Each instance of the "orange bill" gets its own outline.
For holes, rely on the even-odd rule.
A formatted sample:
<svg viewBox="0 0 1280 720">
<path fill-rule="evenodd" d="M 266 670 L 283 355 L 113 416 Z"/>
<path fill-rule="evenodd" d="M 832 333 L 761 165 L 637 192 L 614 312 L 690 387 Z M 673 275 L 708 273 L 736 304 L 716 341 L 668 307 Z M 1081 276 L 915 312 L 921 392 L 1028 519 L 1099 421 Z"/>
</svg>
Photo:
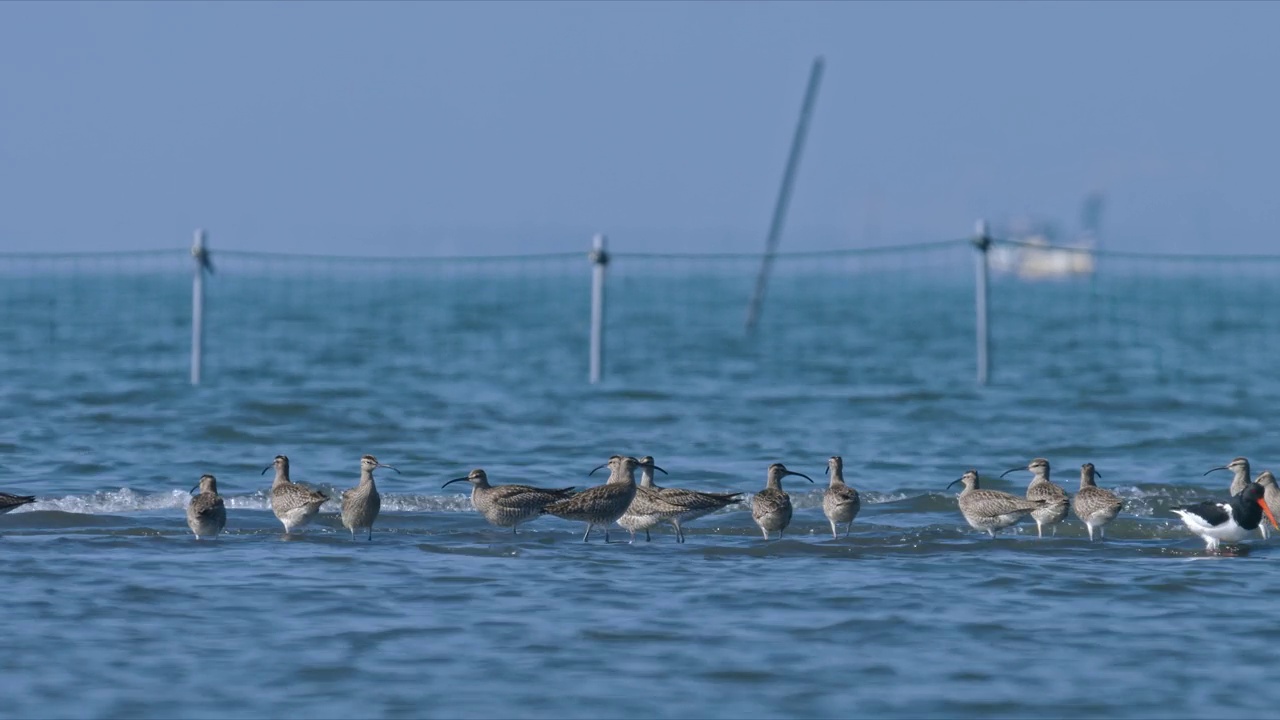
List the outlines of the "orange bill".
<svg viewBox="0 0 1280 720">
<path fill-rule="evenodd" d="M 1265 502 L 1265 500 L 1260 498 L 1258 502 L 1266 516 L 1277 530 L 1280 530 L 1280 524 L 1277 524 L 1276 519 Z"/>
</svg>

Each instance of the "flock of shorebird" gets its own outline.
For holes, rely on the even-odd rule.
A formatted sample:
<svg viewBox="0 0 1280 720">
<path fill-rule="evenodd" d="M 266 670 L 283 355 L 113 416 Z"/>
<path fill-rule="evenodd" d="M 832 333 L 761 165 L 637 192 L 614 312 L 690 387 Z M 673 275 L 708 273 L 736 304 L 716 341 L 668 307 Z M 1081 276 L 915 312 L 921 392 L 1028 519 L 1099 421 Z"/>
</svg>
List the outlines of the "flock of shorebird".
<svg viewBox="0 0 1280 720">
<path fill-rule="evenodd" d="M 587 524 L 582 541 L 588 541 L 593 529 L 601 527 L 607 543 L 613 522 L 629 531 L 632 542 L 642 529 L 650 540 L 650 529 L 664 522 L 673 525 L 677 542 L 685 542 L 683 525 L 742 500 L 743 493 L 718 493 L 662 487 L 654 483 L 654 470 L 666 473 L 650 456 L 639 458 L 616 455 L 590 473 L 609 468 L 608 482 L 576 493 L 575 488 L 547 489 L 524 485 L 491 485 L 482 468 L 443 484 L 442 488 L 458 482 L 471 483 L 471 504 L 490 524 L 517 532 L 519 525 L 547 514 Z M 1044 458 L 1034 458 L 1024 469 L 1034 474 L 1024 497 L 979 487 L 979 472 L 971 470 L 949 484 L 964 483 L 957 503 L 968 524 L 993 536 L 1029 516 L 1036 522 L 1038 535 L 1064 521 L 1070 508 L 1088 530 L 1090 540 L 1119 515 L 1124 503 L 1116 494 L 1095 485 L 1100 474 L 1091 462 L 1082 465 L 1079 490 L 1073 498 L 1050 480 L 1050 463 Z M 1249 460 L 1239 456 L 1225 466 L 1209 469 L 1233 471 L 1229 499 L 1171 508 L 1184 524 L 1206 542 L 1208 551 L 1217 551 L 1222 543 L 1237 543 L 1257 529 L 1267 538 L 1264 515 L 1278 531 L 1275 513 L 1280 513 L 1280 488 L 1269 470 L 1251 482 Z M 263 471 L 276 470 L 270 493 L 271 508 L 288 535 L 308 524 L 330 498 L 324 492 L 290 480 L 288 457 L 279 454 Z M 341 522 L 354 538 L 361 533 L 369 540 L 382 503 L 373 475 L 377 468 L 397 469 L 365 454 L 361 459 L 359 484 L 341 493 Z M 781 482 L 787 475 L 813 479 L 775 463 L 768 467 L 765 488 L 751 497 L 751 514 L 767 541 L 775 531 L 780 539 L 793 518 L 793 505 Z M 848 534 L 861 506 L 858 492 L 844 481 L 842 457 L 832 456 L 826 465 L 829 482 L 823 496 L 823 509 L 834 537 Z M 214 475 L 202 475 L 186 511 L 188 524 L 197 539 L 216 537 L 225 528 L 226 512 Z M 35 497 L 0 493 L 0 514 L 35 501 Z M 636 484 L 635 471 L 641 471 L 641 482 Z M 1001 477 L 1024 468 L 1008 469 Z"/>
<path fill-rule="evenodd" d="M 1097 487 L 1095 478 L 1101 476 L 1092 463 L 1082 464 L 1079 491 L 1070 499 L 1064 489 L 1050 481 L 1050 464 L 1045 458 L 1035 458 L 1025 468 L 1034 475 L 1024 498 L 998 491 L 980 489 L 977 470 L 970 470 L 948 486 L 963 482 L 964 488 L 959 497 L 959 508 L 969 524 L 992 535 L 1030 515 L 1035 522 L 1041 537 L 1046 526 L 1055 526 L 1066 518 L 1069 506 L 1086 526 L 1092 541 L 1095 528 L 1102 537 L 1106 525 L 1115 519 L 1123 507 L 1123 501 L 1110 491 Z M 1227 501 L 1209 501 L 1171 508 L 1187 527 L 1205 541 L 1208 551 L 1217 552 L 1223 542 L 1235 543 L 1246 539 L 1252 531 L 1259 530 L 1264 538 L 1268 537 L 1267 527 L 1260 522 L 1264 516 L 1277 528 L 1275 513 L 1280 513 L 1280 490 L 1272 473 L 1264 470 L 1255 481 L 1250 481 L 1250 465 L 1246 458 L 1236 457 L 1226 466 L 1212 468 L 1203 474 L 1227 469 L 1234 473 Z M 1023 468 L 1008 469 L 1001 477 Z"/>
</svg>

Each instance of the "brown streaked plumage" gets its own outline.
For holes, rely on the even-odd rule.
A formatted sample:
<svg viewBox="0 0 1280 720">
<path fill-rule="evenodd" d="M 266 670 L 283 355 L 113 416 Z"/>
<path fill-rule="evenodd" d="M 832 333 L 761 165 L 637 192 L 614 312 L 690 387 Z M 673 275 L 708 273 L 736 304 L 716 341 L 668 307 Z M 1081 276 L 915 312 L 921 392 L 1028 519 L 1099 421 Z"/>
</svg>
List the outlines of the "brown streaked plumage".
<svg viewBox="0 0 1280 720">
<path fill-rule="evenodd" d="M 716 493 L 657 486 L 654 482 L 654 460 L 650 455 L 639 458 L 641 473 L 640 488 L 650 487 L 657 491 L 663 500 L 681 508 L 679 513 L 666 519 L 675 529 L 678 544 L 686 541 L 683 530 L 684 524 L 710 514 L 739 501 L 744 493 Z"/>
<path fill-rule="evenodd" d="M 1091 462 L 1082 465 L 1079 490 L 1073 499 L 1073 509 L 1076 515 L 1087 527 L 1090 539 L 1092 542 L 1094 529 L 1098 529 L 1100 537 L 1105 537 L 1105 526 L 1116 518 L 1123 506 L 1121 499 L 1111 491 L 1096 487 L 1095 474 L 1100 476 Z"/>
<path fill-rule="evenodd" d="M 753 519 L 761 529 L 765 539 L 769 540 L 769 532 L 776 530 L 781 538 L 792 517 L 793 511 L 789 495 L 782 490 L 781 481 L 783 477 L 791 475 L 803 477 L 812 483 L 814 481 L 806 475 L 788 470 L 782 463 L 774 463 L 769 466 L 767 473 L 766 488 L 753 496 L 751 504 Z"/>
<path fill-rule="evenodd" d="M 318 512 L 322 504 L 330 498 L 326 494 L 300 483 L 293 482 L 290 478 L 289 471 L 290 465 L 288 456 L 277 455 L 272 464 L 263 469 L 263 474 L 274 467 L 275 475 L 271 489 L 271 504 L 274 515 L 284 524 L 285 533 L 289 534 L 309 523 Z"/>
<path fill-rule="evenodd" d="M 589 488 L 571 497 L 549 504 L 541 511 L 567 520 L 585 522 L 587 527 L 582 540 L 587 543 L 591 530 L 598 525 L 604 526 L 606 543 L 610 542 L 608 526 L 623 516 L 635 497 L 637 488 L 633 475 L 639 463 L 636 458 L 615 455 L 604 465 L 594 468 L 591 473 L 607 466 L 610 470 L 610 477 L 606 484 Z"/>
<path fill-rule="evenodd" d="M 828 462 L 827 472 L 830 477 L 829 486 L 824 492 L 823 510 L 831 525 L 833 538 L 838 538 L 837 524 L 846 523 L 846 538 L 850 532 L 852 523 L 860 510 L 860 497 L 858 491 L 845 483 L 843 476 L 843 464 L 841 456 L 832 456 Z"/>
<path fill-rule="evenodd" d="M 187 506 L 186 510 L 187 522 L 196 539 L 215 538 L 225 528 L 226 512 L 224 503 L 218 494 L 216 479 L 213 475 L 206 474 L 201 477 L 197 486 L 193 487 L 191 493 L 199 491 Z"/>
<path fill-rule="evenodd" d="M 653 470 L 657 469 L 665 474 L 667 472 L 656 465 L 652 456 L 646 456 L 637 460 L 642 473 L 642 477 L 635 496 L 624 515 L 616 522 L 631 533 L 631 543 L 639 530 L 645 530 L 646 542 L 651 541 L 650 528 L 665 520 L 671 521 L 684 511 L 683 507 L 667 501 L 663 496 L 661 489 L 653 485 Z"/>
<path fill-rule="evenodd" d="M 468 476 L 454 479 L 445 483 L 442 488 L 456 482 L 468 482 L 472 485 L 471 502 L 476 509 L 490 524 L 500 527 L 511 527 L 514 535 L 519 524 L 539 517 L 547 505 L 571 496 L 575 488 L 547 489 L 515 484 L 494 486 L 489 484 L 485 470 L 477 468 L 471 471 Z"/>
<path fill-rule="evenodd" d="M 1063 488 L 1050 481 L 1050 464 L 1045 458 L 1033 458 L 1025 468 L 1013 468 L 1002 473 L 1001 478 L 1011 472 L 1024 469 L 1033 473 L 1033 478 L 1028 487 L 1026 494 L 1028 500 L 1043 501 L 1043 505 L 1032 512 L 1032 517 L 1037 524 L 1038 537 L 1043 537 L 1043 527 L 1052 525 L 1056 536 L 1056 525 L 1066 518 L 1069 508 L 1069 497 Z"/>
<path fill-rule="evenodd" d="M 342 503 L 341 518 L 343 525 L 351 532 L 353 540 L 357 531 L 367 530 L 367 540 L 371 541 L 373 525 L 380 511 L 381 499 L 373 477 L 373 471 L 377 468 L 385 468 L 394 470 L 399 474 L 399 470 L 392 466 L 380 463 L 373 455 L 363 455 L 360 462 L 361 473 L 360 480 L 357 486 L 342 492 Z"/>
<path fill-rule="evenodd" d="M 964 483 L 964 489 L 958 497 L 959 507 L 967 522 L 975 529 L 987 531 L 994 539 L 997 531 L 1013 525 L 1045 504 L 1043 500 L 1029 500 L 999 491 L 980 489 L 977 470 L 969 470 L 960 478 L 951 482 L 948 488 L 957 483 Z"/>
</svg>

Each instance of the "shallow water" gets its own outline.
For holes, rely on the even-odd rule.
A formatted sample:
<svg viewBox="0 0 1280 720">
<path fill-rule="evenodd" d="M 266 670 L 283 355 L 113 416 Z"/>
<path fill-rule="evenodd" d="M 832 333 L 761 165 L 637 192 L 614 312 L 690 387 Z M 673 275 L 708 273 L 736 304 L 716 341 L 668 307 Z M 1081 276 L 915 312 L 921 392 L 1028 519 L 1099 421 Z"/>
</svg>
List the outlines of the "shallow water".
<svg viewBox="0 0 1280 720">
<path fill-rule="evenodd" d="M 1258 691 L 1278 636 L 1267 600 L 1280 588 L 1280 545 L 1255 542 L 1234 557 L 1211 557 L 1168 511 L 1169 506 L 1225 494 L 1229 474 L 1201 475 L 1243 453 L 1259 471 L 1275 461 L 1272 416 L 1280 388 L 1266 358 L 1243 354 L 1215 363 L 1166 337 L 1157 366 L 1149 363 L 1156 331 L 1107 334 L 1103 345 L 1076 342 L 1088 329 L 1061 330 L 1033 312 L 1005 316 L 998 332 L 1012 349 L 989 389 L 972 385 L 971 317 L 963 307 L 950 327 L 925 324 L 964 287 L 891 303 L 876 332 L 830 332 L 850 317 L 825 318 L 780 287 L 759 344 L 742 353 L 710 352 L 701 336 L 717 323 L 628 309 L 624 281 L 608 379 L 595 389 L 583 384 L 582 334 L 538 325 L 545 309 L 483 319 L 496 334 L 466 338 L 412 330 L 412 313 L 371 318 L 342 307 L 266 327 L 282 339 L 309 338 L 306 353 L 212 332 L 210 374 L 200 389 L 184 384 L 182 355 L 158 362 L 147 352 L 184 343 L 188 328 L 159 321 L 34 362 L 38 329 L 9 327 L 29 344 L 5 356 L 8 380 L 0 389 L 2 490 L 36 494 L 39 502 L 0 518 L 0 541 L 7 550 L 5 717 L 773 717 L 866 715 L 892 717 L 1161 717 L 1274 716 L 1273 699 Z M 615 453 L 652 454 L 670 473 L 664 484 L 711 490 L 756 491 L 770 462 L 781 461 L 819 482 L 787 478 L 798 511 L 783 540 L 765 543 L 742 505 L 699 520 L 678 546 L 665 526 L 635 544 L 581 542 L 581 526 L 547 517 L 511 533 L 487 526 L 448 480 L 484 466 L 493 482 L 587 486 L 587 472 Z M 983 470 L 984 486 L 1020 492 L 1029 475 L 996 476 L 1036 455 L 1051 459 L 1055 480 L 1074 492 L 1080 463 L 1091 461 L 1128 504 L 1103 541 L 1091 543 L 1074 517 L 1042 540 L 1027 523 L 993 540 L 964 526 L 947 484 L 971 466 Z M 372 542 L 351 541 L 330 503 L 305 534 L 285 541 L 266 503 L 263 469 L 277 452 L 291 456 L 295 479 L 336 490 L 355 485 L 359 455 L 371 452 L 404 472 L 377 474 L 385 503 Z M 849 538 L 832 539 L 819 505 L 825 459 L 839 453 L 865 504 Z M 228 532 L 213 542 L 194 542 L 183 519 L 186 492 L 204 471 L 216 474 L 228 507 Z M 317 338 L 373 337 L 377 353 Z M 1227 323 L 1205 345 L 1220 348 L 1232 338 Z M 238 316 L 254 327 L 249 298 Z"/>
</svg>

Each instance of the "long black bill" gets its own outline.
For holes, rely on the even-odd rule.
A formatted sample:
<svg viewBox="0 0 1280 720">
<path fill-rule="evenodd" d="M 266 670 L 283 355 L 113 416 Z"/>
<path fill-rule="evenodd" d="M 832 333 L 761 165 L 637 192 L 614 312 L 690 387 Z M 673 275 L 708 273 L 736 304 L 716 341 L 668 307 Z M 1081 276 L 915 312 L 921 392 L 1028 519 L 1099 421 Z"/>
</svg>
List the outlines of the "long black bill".
<svg viewBox="0 0 1280 720">
<path fill-rule="evenodd" d="M 399 474 L 402 473 L 396 467 L 380 463 L 377 463 L 375 467 L 391 469 L 395 471 Z"/>
<path fill-rule="evenodd" d="M 1028 469 L 1025 467 L 1016 467 L 1011 469 L 1010 469 L 1001 474 L 1001 479 L 1007 475 L 1012 472 Z"/>
<path fill-rule="evenodd" d="M 274 466 L 274 464 L 265 467 L 261 474 L 265 474 L 268 470 L 271 470 Z"/>
<path fill-rule="evenodd" d="M 200 488 L 199 484 L 198 484 L 192 488 L 189 492 L 189 494 L 196 494 L 196 491 Z"/>
<path fill-rule="evenodd" d="M 589 472 L 589 476 L 595 474 L 593 473 L 597 471 L 608 466 L 607 462 L 606 464 L 598 466 L 594 468 Z"/>
<path fill-rule="evenodd" d="M 1230 470 L 1230 467 L 1216 467 L 1206 471 L 1203 475 L 1207 476 L 1209 474 L 1216 471 L 1225 470 Z"/>
<path fill-rule="evenodd" d="M 451 484 L 458 482 L 465 481 L 469 481 L 469 475 L 468 477 L 464 477 L 453 479 L 447 482 L 441 486 L 442 488 L 446 487 Z"/>
<path fill-rule="evenodd" d="M 808 480 L 812 483 L 814 482 L 810 477 L 801 473 L 796 472 L 787 470 L 783 475 L 790 475 L 802 477 Z"/>
<path fill-rule="evenodd" d="M 957 479 L 948 484 L 947 489 L 949 489 L 955 485 L 956 484 L 962 482 L 964 478 L 962 476 L 961 478 L 957 478 Z"/>
</svg>

